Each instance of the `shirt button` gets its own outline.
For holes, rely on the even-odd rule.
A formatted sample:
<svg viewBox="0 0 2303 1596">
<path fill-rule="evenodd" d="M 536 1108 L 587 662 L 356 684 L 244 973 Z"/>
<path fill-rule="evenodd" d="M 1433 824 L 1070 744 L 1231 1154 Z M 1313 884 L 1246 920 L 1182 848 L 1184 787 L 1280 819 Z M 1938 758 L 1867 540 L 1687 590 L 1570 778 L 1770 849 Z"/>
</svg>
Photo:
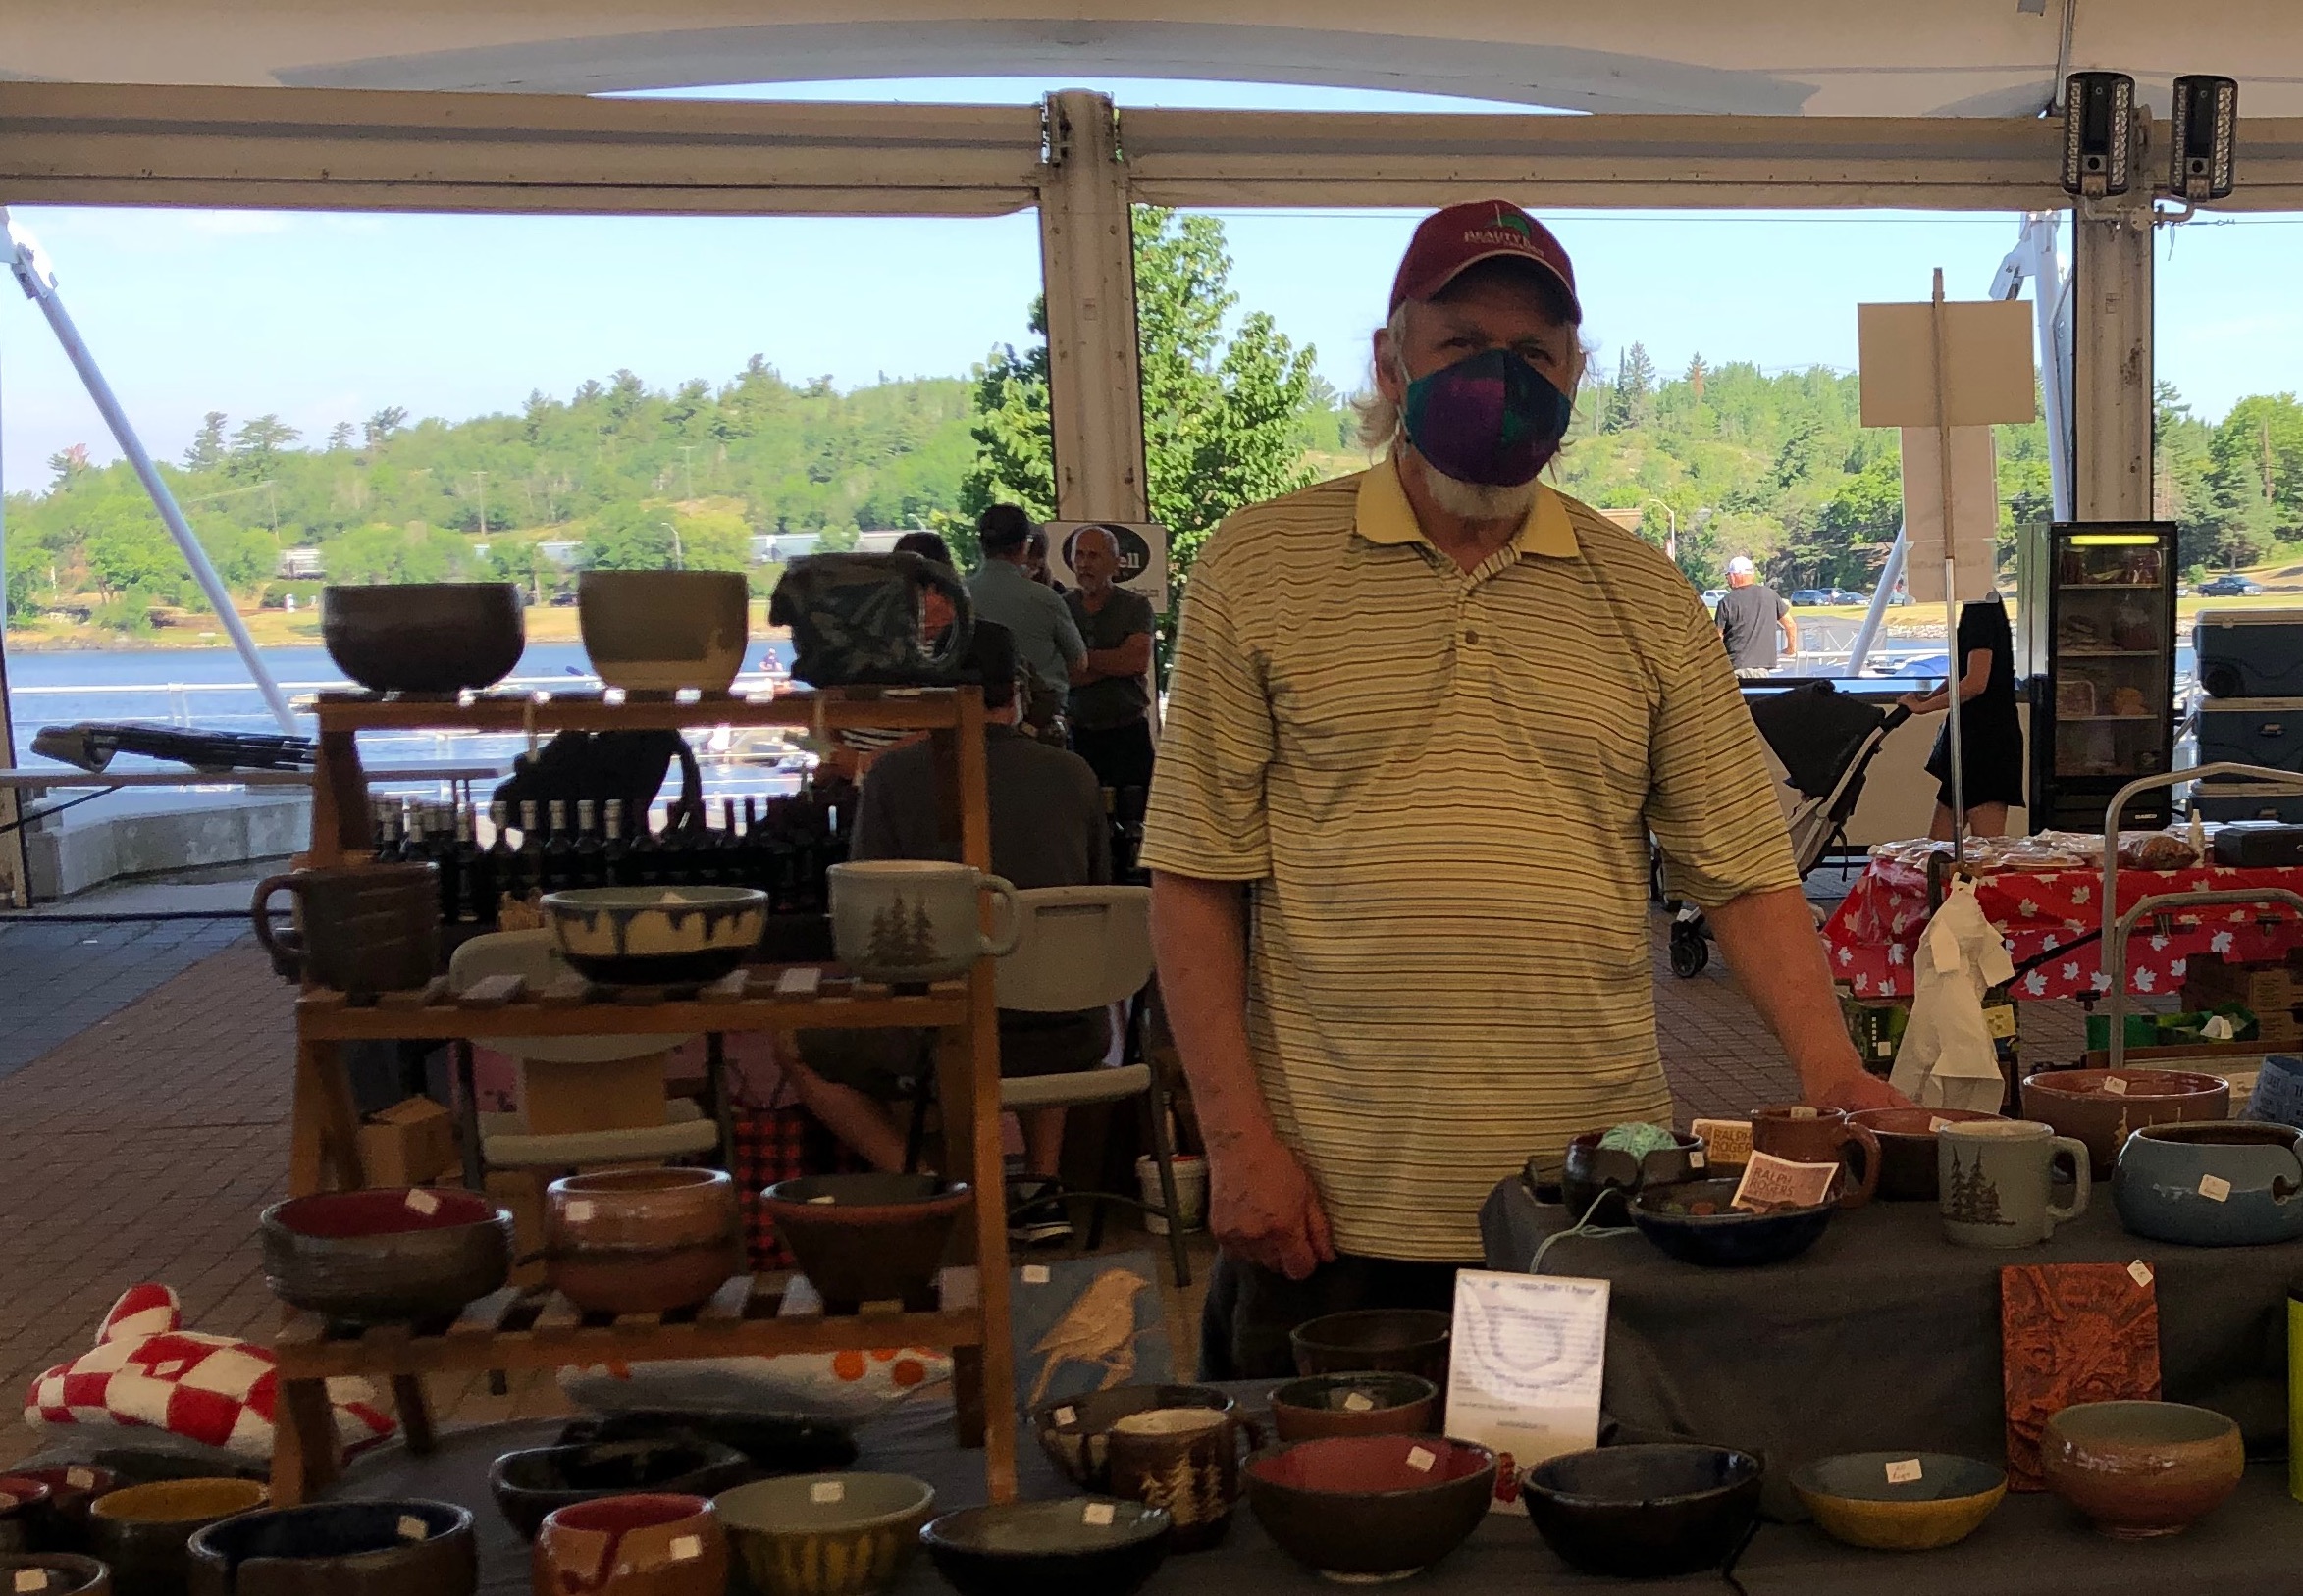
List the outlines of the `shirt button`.
<svg viewBox="0 0 2303 1596">
<path fill-rule="evenodd" d="M 1476 644 L 1479 641 L 1479 635 L 1476 629 L 1467 628 L 1463 634 L 1463 642 L 1468 644 Z"/>
</svg>

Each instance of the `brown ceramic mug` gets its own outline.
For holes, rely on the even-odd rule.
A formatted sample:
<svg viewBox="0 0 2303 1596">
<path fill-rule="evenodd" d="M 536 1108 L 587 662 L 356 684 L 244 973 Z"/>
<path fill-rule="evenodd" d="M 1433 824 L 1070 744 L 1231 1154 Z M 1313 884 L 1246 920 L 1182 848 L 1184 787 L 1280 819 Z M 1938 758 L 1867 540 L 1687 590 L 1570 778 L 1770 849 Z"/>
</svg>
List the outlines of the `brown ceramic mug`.
<svg viewBox="0 0 2303 1596">
<path fill-rule="evenodd" d="M 306 869 L 267 878 L 257 885 L 250 910 L 255 931 L 281 976 L 346 993 L 365 994 L 422 988 L 440 971 L 438 869 L 430 863 L 396 863 Z M 293 897 L 293 930 L 280 930 L 273 924 L 269 901 L 284 890 Z"/>
<path fill-rule="evenodd" d="M 1800 1163 L 1840 1163 L 1843 1169 L 1834 1186 L 1840 1208 L 1858 1208 L 1873 1198 L 1883 1165 L 1878 1138 L 1866 1127 L 1851 1122 L 1845 1110 L 1790 1104 L 1757 1107 L 1750 1111 L 1753 1150 Z"/>
<path fill-rule="evenodd" d="M 1216 1546 L 1226 1535 L 1240 1489 L 1238 1463 L 1242 1437 L 1251 1451 L 1262 1445 L 1261 1429 L 1250 1421 L 1217 1410 L 1196 1407 L 1155 1409 L 1125 1416 L 1114 1422 L 1108 1437 L 1112 1493 L 1166 1510 L 1174 1520 L 1175 1550 L 1188 1553 Z"/>
</svg>

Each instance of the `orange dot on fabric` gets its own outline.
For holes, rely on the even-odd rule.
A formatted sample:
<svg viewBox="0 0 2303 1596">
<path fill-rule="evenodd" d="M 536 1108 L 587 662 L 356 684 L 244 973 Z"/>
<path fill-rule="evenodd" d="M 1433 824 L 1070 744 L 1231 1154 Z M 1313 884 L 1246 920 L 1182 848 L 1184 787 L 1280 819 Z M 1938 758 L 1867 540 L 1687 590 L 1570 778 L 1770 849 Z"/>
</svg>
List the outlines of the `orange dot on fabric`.
<svg viewBox="0 0 2303 1596">
<path fill-rule="evenodd" d="M 926 1371 L 922 1364 L 914 1360 L 907 1358 L 894 1363 L 889 1372 L 891 1381 L 899 1387 L 907 1388 L 920 1383 L 926 1378 Z"/>
<path fill-rule="evenodd" d="M 864 1376 L 866 1365 L 863 1353 L 853 1350 L 843 1350 L 833 1355 L 832 1369 L 836 1377 L 848 1381 L 860 1380 Z"/>
<path fill-rule="evenodd" d="M 885 1363 L 893 1361 L 898 1355 L 896 1349 L 874 1349 L 868 1355 L 874 1362 Z"/>
</svg>

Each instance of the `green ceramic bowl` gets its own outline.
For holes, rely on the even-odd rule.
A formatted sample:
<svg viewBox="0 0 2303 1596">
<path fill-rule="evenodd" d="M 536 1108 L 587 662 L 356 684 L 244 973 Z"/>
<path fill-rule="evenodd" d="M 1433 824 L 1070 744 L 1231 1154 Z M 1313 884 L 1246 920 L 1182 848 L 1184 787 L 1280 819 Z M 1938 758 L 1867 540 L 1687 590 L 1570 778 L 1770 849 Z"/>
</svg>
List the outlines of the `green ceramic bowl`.
<svg viewBox="0 0 2303 1596">
<path fill-rule="evenodd" d="M 738 1588 L 755 1596 L 875 1596 L 897 1581 L 918 1545 L 919 1529 L 933 1512 L 933 1488 L 910 1476 L 878 1473 L 821 1473 L 766 1479 L 735 1488 L 712 1499 L 737 1554 Z"/>
</svg>

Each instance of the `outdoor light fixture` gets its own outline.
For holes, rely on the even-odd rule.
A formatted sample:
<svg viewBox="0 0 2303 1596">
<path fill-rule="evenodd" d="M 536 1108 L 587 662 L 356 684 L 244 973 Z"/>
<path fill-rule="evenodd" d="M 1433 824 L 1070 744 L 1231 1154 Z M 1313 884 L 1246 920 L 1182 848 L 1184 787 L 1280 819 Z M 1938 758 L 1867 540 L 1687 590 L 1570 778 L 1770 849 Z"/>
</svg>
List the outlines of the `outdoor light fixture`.
<svg viewBox="0 0 2303 1596">
<path fill-rule="evenodd" d="M 2134 80 L 2122 73 L 2079 72 L 2066 78 L 2065 115 L 2065 149 L 2061 185 L 2074 196 L 2097 197 L 2124 193 L 2129 186 L 2130 147 L 2134 98 Z"/>
<path fill-rule="evenodd" d="M 2201 75 L 2174 78 L 2171 127 L 2172 154 L 2168 189 L 2182 200 L 2196 202 L 2228 196 L 2234 186 L 2233 162 L 2238 85 L 2232 77 Z"/>
</svg>

